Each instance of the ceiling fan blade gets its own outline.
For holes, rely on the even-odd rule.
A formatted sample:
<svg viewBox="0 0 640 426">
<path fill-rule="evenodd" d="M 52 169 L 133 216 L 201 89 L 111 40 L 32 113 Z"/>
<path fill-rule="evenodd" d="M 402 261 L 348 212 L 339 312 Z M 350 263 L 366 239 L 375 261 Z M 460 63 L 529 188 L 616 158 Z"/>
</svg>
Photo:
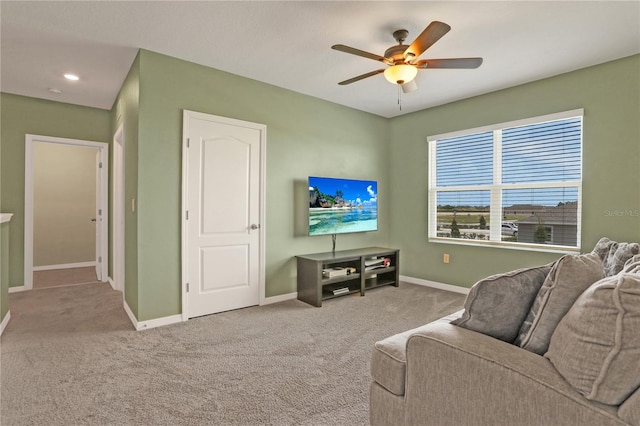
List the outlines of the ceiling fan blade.
<svg viewBox="0 0 640 426">
<path fill-rule="evenodd" d="M 378 61 L 388 63 L 387 59 L 381 56 L 361 50 L 344 45 L 340 44 L 336 44 L 331 47 L 332 49 L 359 56 Z"/>
<path fill-rule="evenodd" d="M 374 71 L 355 77 L 338 83 L 340 85 L 347 85 L 358 81 L 367 78 L 384 72 L 384 69 L 381 69 Z"/>
<path fill-rule="evenodd" d="M 451 28 L 448 24 L 438 21 L 432 21 L 425 29 L 413 42 L 405 51 L 404 54 L 405 58 L 410 60 L 418 57 L 448 32 Z"/>
<path fill-rule="evenodd" d="M 420 69 L 433 69 L 431 68 L 440 69 L 474 69 L 479 67 L 483 62 L 483 58 L 463 58 L 441 59 L 435 59 L 421 60 L 416 62 L 416 67 Z"/>
</svg>

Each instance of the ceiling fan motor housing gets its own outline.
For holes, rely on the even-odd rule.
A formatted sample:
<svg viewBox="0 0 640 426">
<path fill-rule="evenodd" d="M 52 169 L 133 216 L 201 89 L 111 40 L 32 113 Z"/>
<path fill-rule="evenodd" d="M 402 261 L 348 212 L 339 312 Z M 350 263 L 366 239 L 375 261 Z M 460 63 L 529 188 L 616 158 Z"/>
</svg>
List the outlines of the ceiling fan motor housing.
<svg viewBox="0 0 640 426">
<path fill-rule="evenodd" d="M 404 45 L 394 45 L 385 51 L 384 57 L 391 60 L 394 64 L 405 63 L 404 53 L 408 46 Z"/>
<path fill-rule="evenodd" d="M 402 44 L 408 35 L 408 31 L 403 29 L 394 32 L 393 35 L 396 40 L 399 44 L 391 47 L 386 50 L 384 56 L 391 68 L 386 69 L 384 73 L 386 78 L 389 82 L 401 85 L 413 80 L 417 72 L 414 66 L 410 64 L 409 60 L 413 59 L 413 55 L 409 57 L 405 57 L 405 51 L 407 50 L 408 46 Z"/>
</svg>

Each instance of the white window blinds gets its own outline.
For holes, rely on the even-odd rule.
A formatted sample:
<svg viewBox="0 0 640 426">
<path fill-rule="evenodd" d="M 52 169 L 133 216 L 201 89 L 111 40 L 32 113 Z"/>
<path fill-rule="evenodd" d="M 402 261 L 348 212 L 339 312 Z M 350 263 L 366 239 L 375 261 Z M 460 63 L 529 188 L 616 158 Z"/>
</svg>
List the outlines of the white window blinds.
<svg viewBox="0 0 640 426">
<path fill-rule="evenodd" d="M 444 135 L 429 137 L 429 239 L 466 243 L 502 244 L 512 246 L 544 247 L 551 249 L 577 249 L 580 245 L 580 216 L 582 168 L 582 110 L 572 111 Z"/>
</svg>

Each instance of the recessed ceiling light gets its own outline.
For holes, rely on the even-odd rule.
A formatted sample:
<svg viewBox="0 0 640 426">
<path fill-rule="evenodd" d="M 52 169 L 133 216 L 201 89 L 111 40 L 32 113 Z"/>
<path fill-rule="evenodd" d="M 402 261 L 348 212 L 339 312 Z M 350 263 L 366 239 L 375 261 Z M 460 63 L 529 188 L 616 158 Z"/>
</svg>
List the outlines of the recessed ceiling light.
<svg viewBox="0 0 640 426">
<path fill-rule="evenodd" d="M 62 92 L 61 90 L 54 88 L 50 88 L 49 91 L 50 92 L 54 94 L 61 94 Z"/>
<path fill-rule="evenodd" d="M 69 74 L 64 74 L 64 77 L 69 80 L 76 81 L 80 80 L 78 79 L 80 78 L 76 75 L 72 74 L 67 73 Z"/>
</svg>

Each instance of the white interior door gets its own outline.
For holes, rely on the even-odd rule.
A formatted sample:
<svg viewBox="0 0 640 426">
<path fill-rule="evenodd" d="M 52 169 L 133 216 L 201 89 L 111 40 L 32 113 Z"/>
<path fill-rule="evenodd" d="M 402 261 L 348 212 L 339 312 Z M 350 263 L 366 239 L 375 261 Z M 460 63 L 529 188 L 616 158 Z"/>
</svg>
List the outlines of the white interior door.
<svg viewBox="0 0 640 426">
<path fill-rule="evenodd" d="M 262 125 L 203 114 L 185 111 L 185 176 L 185 213 L 183 229 L 184 249 L 183 269 L 185 273 L 183 317 L 190 318 L 259 304 L 263 277 L 262 244 L 264 232 L 261 228 L 263 175 L 263 159 L 266 127 Z"/>
</svg>

